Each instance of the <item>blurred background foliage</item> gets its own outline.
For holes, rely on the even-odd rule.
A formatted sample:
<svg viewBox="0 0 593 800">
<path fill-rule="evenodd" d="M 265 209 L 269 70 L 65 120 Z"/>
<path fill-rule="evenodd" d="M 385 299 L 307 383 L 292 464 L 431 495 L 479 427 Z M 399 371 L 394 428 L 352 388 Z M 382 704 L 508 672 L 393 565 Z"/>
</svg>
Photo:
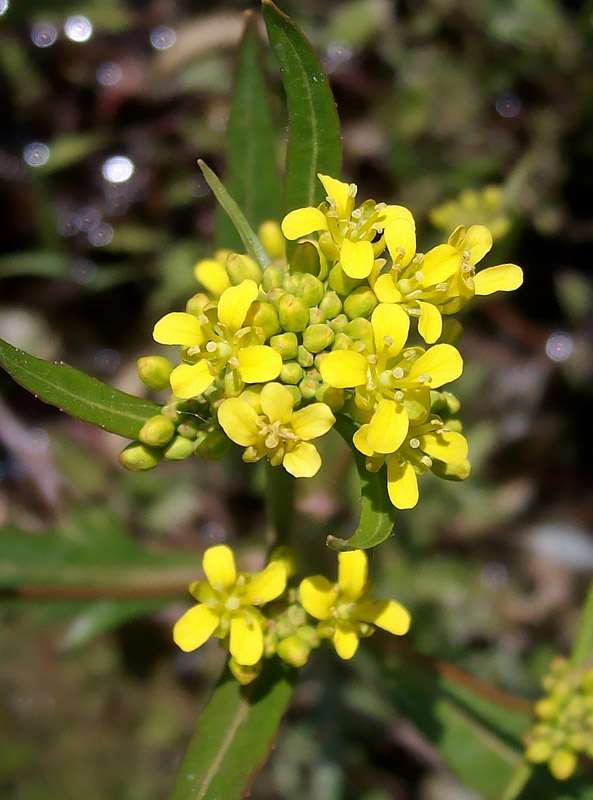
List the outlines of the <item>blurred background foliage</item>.
<svg viewBox="0 0 593 800">
<path fill-rule="evenodd" d="M 592 390 L 593 116 L 593 4 L 534 0 L 412 0 L 392 4 L 386 0 L 282 0 L 281 7 L 303 27 L 329 74 L 344 128 L 345 178 L 359 184 L 359 196 L 405 204 L 415 212 L 425 250 L 459 223 L 488 223 L 498 237 L 492 264 L 511 259 L 525 269 L 525 286 L 515 296 L 471 305 L 462 347 L 467 369 L 458 386 L 474 470 L 468 483 L 444 485 L 426 475 L 419 507 L 397 515 L 395 533 L 370 564 L 380 595 L 396 596 L 411 608 L 414 624 L 406 645 L 427 656 L 446 661 L 518 697 L 532 699 L 553 653 L 569 651 L 585 589 L 593 570 L 592 436 L 588 421 Z M 232 541 L 249 567 L 260 563 L 265 523 L 262 470 L 243 467 L 237 452 L 217 463 L 164 464 L 150 474 L 127 474 L 116 463 L 122 440 L 66 417 L 37 401 L 2 373 L 0 381 L 0 567 L 2 633 L 0 793 L 11 800 L 162 798 L 169 787 L 200 708 L 223 663 L 214 642 L 193 654 L 179 654 L 170 640 L 170 626 L 184 609 L 186 584 L 196 575 L 205 546 Z M 60 359 L 136 395 L 146 391 L 135 374 L 136 357 L 159 351 L 149 336 L 154 321 L 196 291 L 192 266 L 213 247 L 214 202 L 195 164 L 199 156 L 222 174 L 234 50 L 249 3 L 159 0 L 0 0 L 0 193 L 3 252 L 0 258 L 0 336 L 42 358 Z M 328 651 L 314 654 L 276 748 L 253 789 L 258 798 L 471 800 L 479 795 L 455 782 L 437 750 L 399 710 L 393 673 L 399 655 L 379 633 L 370 651 L 342 665 Z M 327 437 L 321 474 L 299 486 L 299 551 L 305 569 L 335 568 L 324 536 L 352 531 L 357 486 L 349 455 L 337 439 Z M 268 53 L 269 79 L 281 163 L 285 122 L 281 84 Z"/>
</svg>

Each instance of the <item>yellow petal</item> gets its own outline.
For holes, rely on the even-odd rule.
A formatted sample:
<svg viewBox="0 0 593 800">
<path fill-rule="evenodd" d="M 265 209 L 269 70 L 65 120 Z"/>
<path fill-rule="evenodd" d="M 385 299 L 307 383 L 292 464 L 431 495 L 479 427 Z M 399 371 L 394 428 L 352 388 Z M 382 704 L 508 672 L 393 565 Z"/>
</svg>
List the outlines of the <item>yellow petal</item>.
<svg viewBox="0 0 593 800">
<path fill-rule="evenodd" d="M 391 600 L 385 600 L 375 599 L 364 602 L 357 607 L 357 619 L 363 621 L 371 623 L 395 635 L 403 635 L 409 630 L 411 619 L 409 612 L 398 602 Z"/>
<path fill-rule="evenodd" d="M 442 244 L 433 248 L 425 254 L 420 269 L 423 276 L 421 283 L 424 286 L 432 286 L 445 281 L 453 275 L 461 267 L 461 257 L 459 251 L 448 244 Z"/>
<path fill-rule="evenodd" d="M 437 344 L 430 348 L 413 363 L 406 378 L 402 381 L 402 385 L 419 382 L 432 390 L 456 379 L 463 373 L 463 360 L 456 348 L 447 344 Z"/>
<path fill-rule="evenodd" d="M 415 230 L 415 222 L 412 213 L 406 207 L 399 205 L 387 205 L 381 214 L 385 219 L 384 224 L 385 228 L 390 223 L 402 219 L 406 220 Z"/>
<path fill-rule="evenodd" d="M 367 359 L 360 353 L 346 350 L 332 352 L 324 356 L 319 368 L 322 378 L 326 383 L 335 388 L 348 388 L 367 384 Z"/>
<path fill-rule="evenodd" d="M 260 394 L 260 403 L 262 411 L 268 418 L 270 422 L 279 422 L 283 424 L 288 424 L 291 420 L 294 403 L 294 398 L 290 391 L 283 385 L 278 383 L 269 383 L 264 386 Z"/>
<path fill-rule="evenodd" d="M 390 273 L 379 275 L 373 286 L 373 291 L 381 303 L 395 303 L 400 302 L 402 298 L 401 294 L 397 288 L 395 281 Z"/>
<path fill-rule="evenodd" d="M 385 228 L 384 234 L 387 247 L 395 265 L 398 265 L 403 268 L 410 263 L 416 252 L 416 237 L 414 225 L 408 220 L 404 218 L 400 218 L 388 223 Z"/>
<path fill-rule="evenodd" d="M 259 439 L 259 430 L 256 423 L 258 415 L 251 405 L 241 398 L 228 398 L 223 401 L 218 410 L 218 420 L 226 435 L 234 442 L 244 447 L 254 445 Z"/>
<path fill-rule="evenodd" d="M 262 605 L 280 596 L 283 592 L 286 586 L 286 580 L 287 574 L 285 564 L 279 560 L 273 561 L 257 576 L 249 583 L 247 584 L 244 595 L 246 602 L 252 605 Z"/>
<path fill-rule="evenodd" d="M 203 259 L 194 266 L 194 274 L 198 282 L 202 284 L 210 294 L 216 297 L 220 296 L 224 290 L 230 287 L 230 281 L 224 265 L 214 259 Z"/>
<path fill-rule="evenodd" d="M 318 177 L 325 189 L 328 198 L 332 198 L 335 201 L 338 214 L 341 219 L 349 219 L 351 211 L 352 201 L 355 195 L 355 187 L 351 191 L 351 185 L 340 181 L 329 176 L 318 173 Z"/>
<path fill-rule="evenodd" d="M 381 399 L 369 424 L 367 435 L 368 446 L 377 453 L 385 454 L 394 453 L 401 445 L 405 439 L 409 425 L 408 415 L 403 405 L 387 399 Z"/>
<path fill-rule="evenodd" d="M 370 457 L 374 456 L 375 452 L 368 442 L 369 424 L 364 424 L 357 430 L 353 436 L 353 443 L 358 451 L 364 455 Z"/>
<path fill-rule="evenodd" d="M 352 658 L 356 652 L 359 642 L 359 635 L 357 630 L 353 624 L 345 621 L 340 620 L 336 624 L 336 628 L 333 639 L 333 643 L 337 653 L 343 660 L 348 660 Z"/>
<path fill-rule="evenodd" d="M 339 563 L 338 580 L 341 595 L 350 600 L 355 600 L 359 598 L 363 591 L 367 582 L 368 566 L 368 562 L 366 554 L 363 550 L 356 550 L 338 553 L 338 559 Z"/>
<path fill-rule="evenodd" d="M 233 552 L 227 545 L 217 545 L 206 550 L 203 557 L 202 566 L 207 579 L 210 584 L 215 590 L 220 591 L 231 588 L 235 585 L 237 577 Z"/>
<path fill-rule="evenodd" d="M 340 264 L 344 272 L 350 277 L 356 279 L 362 279 L 367 277 L 371 273 L 374 262 L 374 254 L 371 242 L 367 241 L 361 241 L 353 242 L 348 239 L 344 239 L 340 249 Z"/>
<path fill-rule="evenodd" d="M 292 427 L 295 433 L 301 440 L 306 441 L 322 436 L 329 431 L 336 421 L 331 409 L 324 403 L 314 403 L 293 413 L 291 421 Z"/>
<path fill-rule="evenodd" d="M 290 451 L 286 453 L 282 462 L 285 469 L 292 475 L 298 478 L 313 477 L 318 471 L 321 465 L 321 458 L 316 448 L 313 444 L 306 442 L 300 442 Z"/>
<path fill-rule="evenodd" d="M 440 312 L 436 306 L 431 303 L 421 301 L 417 301 L 420 308 L 420 316 L 418 320 L 418 331 L 426 343 L 431 344 L 435 342 L 440 336 L 442 331 L 442 318 Z"/>
<path fill-rule="evenodd" d="M 212 634 L 219 624 L 219 617 L 212 609 L 205 605 L 200 604 L 195 606 L 190 609 L 178 620 L 173 629 L 173 638 L 178 647 L 187 652 L 194 650 L 201 646 Z"/>
<path fill-rule="evenodd" d="M 230 629 L 229 651 L 239 665 L 247 666 L 251 666 L 257 663 L 261 658 L 263 654 L 263 635 L 261 627 L 258 620 L 251 615 L 241 614 L 231 618 Z"/>
<path fill-rule="evenodd" d="M 248 311 L 252 303 L 258 297 L 258 287 L 254 280 L 246 279 L 240 285 L 230 287 L 223 292 L 218 303 L 218 318 L 222 324 L 232 331 L 237 331 L 242 327 Z"/>
<path fill-rule="evenodd" d="M 327 220 L 325 216 L 319 209 L 312 207 L 307 207 L 294 210 L 287 214 L 282 222 L 281 228 L 285 237 L 290 240 L 295 240 L 316 231 L 323 230 L 327 230 Z"/>
<path fill-rule="evenodd" d="M 482 225 L 473 225 L 467 231 L 461 244 L 462 250 L 470 252 L 470 263 L 475 265 L 489 252 L 492 246 L 492 235 L 488 228 Z"/>
<path fill-rule="evenodd" d="M 271 347 L 264 345 L 252 345 L 241 350 L 237 353 L 237 357 L 239 364 L 239 374 L 242 380 L 247 383 L 259 383 L 273 380 L 278 377 L 282 368 L 282 359 L 279 353 Z"/>
<path fill-rule="evenodd" d="M 488 295 L 498 291 L 512 291 L 520 287 L 523 282 L 523 272 L 521 268 L 513 264 L 504 264 L 482 270 L 474 276 L 475 295 Z"/>
<path fill-rule="evenodd" d="M 409 462 L 404 459 L 402 464 L 397 457 L 393 456 L 389 459 L 387 476 L 388 484 L 388 493 L 391 501 L 394 506 L 399 509 L 407 509 L 412 508 L 418 503 L 418 486 L 415 471 Z"/>
<path fill-rule="evenodd" d="M 387 349 L 389 358 L 395 356 L 401 351 L 407 340 L 410 326 L 410 321 L 408 315 L 400 305 L 380 303 L 374 310 L 371 317 L 371 321 L 377 354 Z"/>
<path fill-rule="evenodd" d="M 455 465 L 459 464 L 467 458 L 468 452 L 468 447 L 466 439 L 462 434 L 452 431 L 446 432 L 432 432 L 424 434 L 418 437 L 420 444 L 420 449 L 428 455 L 448 464 Z"/>
<path fill-rule="evenodd" d="M 166 315 L 155 324 L 153 332 L 153 337 L 159 344 L 176 344 L 188 347 L 201 345 L 205 341 L 201 324 L 195 316 L 184 312 L 174 312 Z"/>
<path fill-rule="evenodd" d="M 321 575 L 315 575 L 302 580 L 299 587 L 299 595 L 301 604 L 308 614 L 319 620 L 325 620 L 329 618 L 331 614 L 331 610 L 337 598 L 338 594 L 333 584 L 325 577 Z"/>
<path fill-rule="evenodd" d="M 209 363 L 204 359 L 193 365 L 181 364 L 172 371 L 170 381 L 173 393 L 179 398 L 183 399 L 187 399 L 195 397 L 203 393 L 211 384 L 215 377 L 210 370 Z"/>
<path fill-rule="evenodd" d="M 462 225 L 457 226 L 449 237 L 448 244 L 452 246 L 458 250 L 462 249 L 463 240 L 466 234 L 466 227 Z"/>
</svg>

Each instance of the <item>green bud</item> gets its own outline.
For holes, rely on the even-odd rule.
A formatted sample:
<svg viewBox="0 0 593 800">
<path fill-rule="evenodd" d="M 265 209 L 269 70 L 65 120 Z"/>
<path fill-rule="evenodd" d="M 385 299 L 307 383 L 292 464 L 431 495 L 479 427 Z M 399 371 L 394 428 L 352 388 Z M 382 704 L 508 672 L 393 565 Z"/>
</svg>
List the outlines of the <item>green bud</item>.
<svg viewBox="0 0 593 800">
<path fill-rule="evenodd" d="M 549 760 L 549 768 L 554 777 L 558 780 L 567 780 L 574 772 L 577 765 L 577 756 L 572 752 L 568 750 L 560 750 Z"/>
<path fill-rule="evenodd" d="M 586 750 L 588 743 L 588 738 L 586 733 L 580 731 L 570 735 L 567 740 L 567 744 L 568 748 L 574 751 L 578 752 L 582 752 Z"/>
<path fill-rule="evenodd" d="M 269 345 L 279 353 L 284 361 L 295 359 L 297 355 L 298 345 L 298 340 L 296 334 L 292 332 L 287 332 L 271 337 Z"/>
<path fill-rule="evenodd" d="M 138 437 L 140 441 L 149 446 L 162 446 L 171 440 L 175 432 L 175 427 L 172 421 L 161 413 L 150 418 L 145 422 L 140 431 Z"/>
<path fill-rule="evenodd" d="M 210 298 L 205 294 L 200 292 L 190 297 L 186 303 L 186 312 L 195 316 L 199 316 L 203 311 L 204 307 L 211 302 Z"/>
<path fill-rule="evenodd" d="M 379 304 L 376 296 L 371 288 L 367 286 L 360 286 L 345 298 L 343 306 L 344 311 L 349 318 L 353 320 L 359 317 L 369 318 L 374 308 Z"/>
<path fill-rule="evenodd" d="M 163 454 L 166 459 L 172 461 L 180 461 L 185 459 L 192 455 L 194 449 L 192 441 L 182 436 L 176 435 L 164 449 Z"/>
<path fill-rule="evenodd" d="M 251 305 L 244 322 L 244 326 L 255 326 L 262 329 L 266 338 L 267 339 L 280 331 L 280 325 L 277 312 L 272 304 L 264 301 L 254 301 Z"/>
<path fill-rule="evenodd" d="M 307 615 L 303 607 L 299 604 L 295 604 L 288 607 L 286 613 L 287 617 L 293 628 L 297 628 L 305 624 L 307 620 Z"/>
<path fill-rule="evenodd" d="M 342 310 L 342 303 L 336 292 L 326 292 L 319 305 L 320 310 L 322 310 L 327 320 L 334 319 Z"/>
<path fill-rule="evenodd" d="M 309 308 L 309 325 L 313 325 L 327 322 L 324 313 L 318 308 Z"/>
<path fill-rule="evenodd" d="M 161 414 L 169 419 L 174 423 L 176 423 L 180 420 L 181 416 L 178 407 L 179 400 L 175 400 L 166 404 L 166 405 L 161 408 Z"/>
<path fill-rule="evenodd" d="M 282 287 L 286 292 L 296 295 L 297 293 L 301 278 L 301 275 L 299 274 L 286 273 L 283 280 Z"/>
<path fill-rule="evenodd" d="M 230 448 L 231 442 L 221 429 L 214 429 L 207 434 L 197 447 L 195 452 L 200 457 L 207 460 L 215 460 L 220 458 L 226 454 Z"/>
<path fill-rule="evenodd" d="M 170 390 L 169 377 L 173 368 L 173 366 L 167 358 L 160 356 L 148 356 L 137 359 L 137 369 L 140 378 L 148 388 L 158 391 L 168 389 Z"/>
<path fill-rule="evenodd" d="M 307 662 L 311 649 L 298 634 L 294 634 L 278 642 L 277 653 L 281 659 L 294 667 L 303 667 Z"/>
<path fill-rule="evenodd" d="M 542 719 L 550 719 L 556 716 L 558 709 L 558 704 L 548 697 L 545 697 L 536 702 L 534 708 L 536 715 Z"/>
<path fill-rule="evenodd" d="M 314 359 L 313 354 L 308 351 L 303 345 L 299 345 L 297 352 L 297 360 L 300 365 L 304 368 L 309 368 L 313 365 Z"/>
<path fill-rule="evenodd" d="M 333 331 L 337 334 L 344 331 L 349 321 L 345 314 L 342 313 L 338 315 L 329 323 Z"/>
<path fill-rule="evenodd" d="M 286 268 L 278 265 L 268 266 L 263 272 L 262 279 L 262 288 L 268 293 L 272 290 L 281 287 L 286 273 Z"/>
<path fill-rule="evenodd" d="M 290 270 L 296 274 L 310 274 L 316 277 L 320 272 L 320 257 L 316 247 L 311 241 L 305 241 L 297 244 L 290 259 Z"/>
<path fill-rule="evenodd" d="M 299 389 L 297 385 L 286 385 L 286 387 L 290 392 L 293 397 L 293 404 L 294 402 L 293 408 L 296 410 L 301 404 L 302 400 L 302 396 Z"/>
<path fill-rule="evenodd" d="M 456 482 L 466 480 L 471 473 L 471 465 L 468 459 L 466 459 L 458 465 L 449 465 L 435 459 L 432 466 L 432 472 L 441 478 Z"/>
<path fill-rule="evenodd" d="M 296 332 L 304 331 L 308 324 L 309 320 L 309 310 L 303 299 L 287 292 L 280 299 L 278 305 L 278 310 L 281 327 L 285 330 Z"/>
<path fill-rule="evenodd" d="M 268 291 L 268 299 L 273 305 L 277 310 L 281 299 L 286 293 L 284 289 L 280 287 L 274 288 Z"/>
<path fill-rule="evenodd" d="M 588 695 L 593 695 L 593 669 L 588 669 L 583 678 L 583 691 Z"/>
<path fill-rule="evenodd" d="M 148 446 L 140 442 L 132 442 L 121 451 L 119 457 L 119 461 L 122 466 L 131 471 L 136 472 L 148 470 L 154 468 L 161 460 L 163 456 L 162 451 L 157 448 Z"/>
<path fill-rule="evenodd" d="M 329 406 L 330 409 L 334 414 L 338 412 L 343 408 L 345 400 L 345 393 L 343 389 L 336 389 L 323 382 L 316 392 L 315 397 L 318 402 L 322 402 Z"/>
<path fill-rule="evenodd" d="M 279 224 L 276 221 L 268 220 L 262 223 L 258 229 L 258 236 L 264 248 L 272 260 L 279 259 L 285 255 L 286 243 Z"/>
<path fill-rule="evenodd" d="M 312 648 L 319 646 L 319 635 L 317 631 L 313 626 L 308 625 L 304 625 L 298 628 L 298 635 Z"/>
<path fill-rule="evenodd" d="M 324 295 L 324 288 L 322 283 L 318 278 L 311 274 L 306 274 L 302 276 L 298 288 L 297 295 L 302 297 L 308 307 L 311 308 L 318 306 Z"/>
<path fill-rule="evenodd" d="M 283 364 L 279 379 L 283 384 L 298 385 L 304 376 L 303 368 L 295 361 L 291 361 Z"/>
<path fill-rule="evenodd" d="M 552 754 L 552 747 L 547 741 L 539 740 L 529 745 L 525 753 L 525 758 L 532 763 L 537 764 L 547 762 Z"/>
<path fill-rule="evenodd" d="M 200 422 L 195 419 L 187 419 L 178 425 L 177 429 L 177 433 L 185 438 L 192 440 L 195 440 L 200 430 Z"/>
<path fill-rule="evenodd" d="M 463 426 L 460 420 L 455 418 L 448 418 L 446 424 L 448 430 L 460 433 L 463 431 Z"/>
<path fill-rule="evenodd" d="M 310 353 L 318 353 L 330 347 L 335 338 L 335 334 L 329 325 L 325 324 L 315 324 L 306 328 L 303 333 L 303 345 Z"/>
<path fill-rule="evenodd" d="M 340 249 L 334 241 L 331 235 L 328 231 L 324 231 L 319 234 L 318 240 L 320 248 L 322 252 L 328 260 L 337 261 L 340 256 Z"/>
<path fill-rule="evenodd" d="M 460 343 L 463 335 L 463 328 L 457 319 L 450 317 L 445 317 L 443 320 L 443 329 L 441 335 L 438 340 L 438 343 L 445 343 L 450 344 L 457 348 Z"/>
<path fill-rule="evenodd" d="M 330 271 L 328 281 L 329 288 L 337 293 L 340 297 L 345 297 L 353 292 L 356 287 L 360 285 L 362 281 L 358 279 L 351 278 L 344 272 L 339 264 L 336 264 Z"/>
<path fill-rule="evenodd" d="M 351 320 L 344 329 L 344 333 L 356 341 L 362 340 L 370 334 L 372 334 L 372 326 L 370 321 L 362 317 L 358 317 Z"/>
<path fill-rule="evenodd" d="M 336 335 L 332 348 L 332 350 L 349 350 L 353 343 L 353 341 L 346 333 L 342 332 Z"/>
<path fill-rule="evenodd" d="M 254 681 L 259 675 L 262 668 L 262 664 L 261 660 L 252 666 L 239 665 L 233 656 L 229 660 L 229 668 L 232 674 L 241 685 L 247 685 Z"/>
<path fill-rule="evenodd" d="M 299 389 L 304 400 L 309 400 L 315 398 L 316 392 L 320 385 L 320 381 L 313 378 L 308 375 L 308 376 L 303 379 L 299 385 Z"/>
<path fill-rule="evenodd" d="M 247 279 L 253 280 L 258 286 L 262 280 L 263 274 L 261 269 L 249 256 L 232 253 L 227 257 L 226 264 L 226 270 L 232 285 L 238 285 Z"/>
</svg>

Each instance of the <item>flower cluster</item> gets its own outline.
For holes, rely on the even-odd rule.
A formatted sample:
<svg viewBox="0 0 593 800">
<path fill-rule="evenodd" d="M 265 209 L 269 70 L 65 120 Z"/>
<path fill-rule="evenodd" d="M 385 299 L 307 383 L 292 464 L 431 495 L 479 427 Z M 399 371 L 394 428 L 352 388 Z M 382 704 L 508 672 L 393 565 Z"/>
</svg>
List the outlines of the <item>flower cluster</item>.
<svg viewBox="0 0 593 800">
<path fill-rule="evenodd" d="M 573 774 L 577 766 L 579 753 L 593 759 L 593 669 L 588 668 L 571 670 L 568 662 L 562 658 L 557 658 L 553 661 L 550 672 L 543 679 L 543 688 L 548 694 L 535 704 L 535 712 L 538 720 L 526 737 L 526 759 L 533 763 L 547 763 L 552 774 L 559 780 L 565 780 Z"/>
<path fill-rule="evenodd" d="M 227 545 L 217 545 L 205 551 L 202 564 L 206 579 L 192 584 L 189 591 L 198 602 L 179 619 L 173 630 L 174 641 L 185 652 L 196 650 L 212 636 L 218 638 L 230 650 L 230 669 L 241 683 L 249 683 L 259 674 L 263 659 L 277 655 L 285 662 L 296 667 L 304 666 L 311 651 L 325 639 L 331 640 L 341 659 L 351 659 L 357 650 L 360 637 L 371 636 L 377 626 L 395 635 L 404 635 L 410 627 L 410 616 L 406 609 L 394 600 L 381 600 L 371 598 L 372 586 L 367 577 L 367 555 L 361 550 L 339 553 L 338 581 L 334 583 L 320 575 L 304 578 L 298 587 L 287 587 L 287 583 L 296 573 L 293 555 L 284 547 L 273 553 L 267 567 L 257 574 L 237 572 L 232 551 Z"/>
<path fill-rule="evenodd" d="M 511 263 L 478 270 L 477 265 L 492 247 L 492 235 L 484 225 L 458 226 L 447 241 L 424 252 L 417 251 L 415 224 L 409 209 L 368 200 L 356 206 L 357 187 L 320 174 L 328 198 L 320 206 L 292 210 L 278 226 L 268 221 L 258 232 L 271 260 L 264 268 L 245 255 L 223 251 L 195 266 L 195 275 L 206 290 L 190 298 L 184 312 L 169 313 L 156 323 L 153 336 L 159 344 L 180 346 L 182 363 L 175 367 L 161 355 L 140 359 L 138 366 L 142 379 L 153 389 L 171 388 L 173 395 L 160 414 L 146 422 L 137 441 L 126 448 L 119 458 L 124 466 L 138 470 L 155 466 L 161 458 L 177 461 L 194 453 L 207 458 L 219 457 L 232 441 L 244 448 L 243 460 L 250 462 L 266 457 L 272 465 L 281 465 L 295 477 L 311 477 L 319 470 L 321 459 L 313 441 L 327 432 L 341 413 L 357 423 L 353 444 L 365 457 L 368 471 L 378 471 L 385 463 L 390 501 L 400 510 L 414 507 L 418 499 L 418 476 L 430 470 L 441 477 L 458 480 L 468 477 L 467 444 L 456 416 L 460 403 L 443 387 L 459 377 L 464 365 L 457 349 L 461 328 L 457 321 L 444 319 L 460 310 L 474 296 L 516 289 L 522 282 L 522 269 Z"/>
</svg>

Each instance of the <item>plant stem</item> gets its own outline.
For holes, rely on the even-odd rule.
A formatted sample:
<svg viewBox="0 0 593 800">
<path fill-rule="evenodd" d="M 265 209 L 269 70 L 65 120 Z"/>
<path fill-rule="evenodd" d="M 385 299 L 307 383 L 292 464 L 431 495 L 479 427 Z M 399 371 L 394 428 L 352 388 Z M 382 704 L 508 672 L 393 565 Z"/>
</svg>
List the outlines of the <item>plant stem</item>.
<svg viewBox="0 0 593 800">
<path fill-rule="evenodd" d="M 593 653 L 593 582 L 592 580 L 587 595 L 583 608 L 580 625 L 577 634 L 570 658 L 570 664 L 572 668 L 577 668 L 585 665 Z"/>
<path fill-rule="evenodd" d="M 533 767 L 525 761 L 522 761 L 517 767 L 511 776 L 509 781 L 501 798 L 501 800 L 515 800 L 518 798 L 532 776 Z"/>
<path fill-rule="evenodd" d="M 295 479 L 279 466 L 273 467 L 267 462 L 266 467 L 266 482 L 267 486 L 266 503 L 268 516 L 275 533 L 275 545 L 284 545 L 288 544 L 294 513 L 294 499 Z"/>
</svg>

